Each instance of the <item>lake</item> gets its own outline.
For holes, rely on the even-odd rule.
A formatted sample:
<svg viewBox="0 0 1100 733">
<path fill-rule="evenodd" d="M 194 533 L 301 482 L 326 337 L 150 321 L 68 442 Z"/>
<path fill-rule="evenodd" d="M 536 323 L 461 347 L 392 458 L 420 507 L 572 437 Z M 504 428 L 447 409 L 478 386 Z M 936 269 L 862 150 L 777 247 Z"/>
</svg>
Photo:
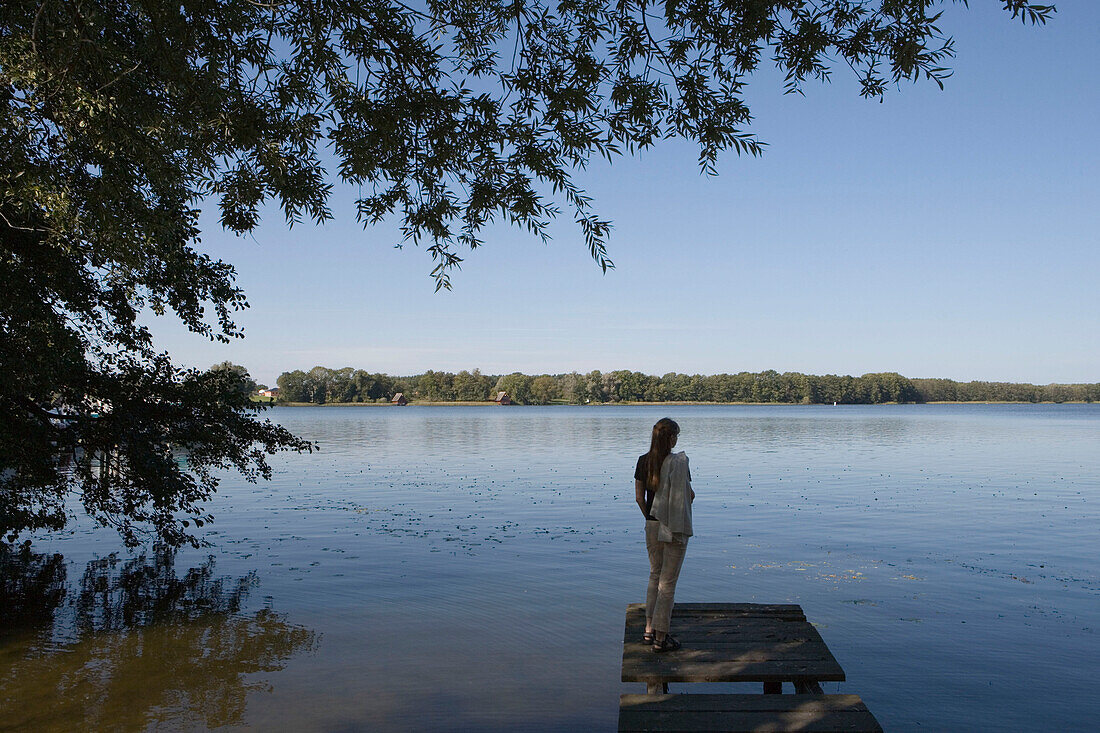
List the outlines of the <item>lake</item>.
<svg viewBox="0 0 1100 733">
<path fill-rule="evenodd" d="M 698 498 L 677 601 L 800 603 L 848 675 L 848 682 L 823 684 L 825 691 L 860 694 L 886 730 L 1088 730 L 1100 716 L 1100 405 L 907 405 L 903 406 L 385 407 L 276 408 L 267 415 L 321 446 L 313 455 L 276 455 L 274 480 L 254 485 L 228 476 L 211 504 L 210 549 L 126 554 L 117 536 L 82 519 L 63 533 L 37 536 L 31 550 L 3 558 L 8 627 L 0 639 L 0 730 L 255 728 L 307 730 L 612 730 L 620 693 L 645 690 L 619 681 L 624 606 L 643 599 L 648 572 L 642 518 L 633 498 L 633 469 L 655 419 L 668 415 L 680 423 Z M 674 691 L 759 691 L 732 685 L 671 685 Z"/>
</svg>

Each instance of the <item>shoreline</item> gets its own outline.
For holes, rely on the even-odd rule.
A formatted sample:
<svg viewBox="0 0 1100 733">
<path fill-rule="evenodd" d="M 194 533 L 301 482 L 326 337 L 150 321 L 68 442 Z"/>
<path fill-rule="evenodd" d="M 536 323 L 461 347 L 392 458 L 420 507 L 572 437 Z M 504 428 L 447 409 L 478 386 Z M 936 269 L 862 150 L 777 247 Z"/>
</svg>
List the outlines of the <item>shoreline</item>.
<svg viewBox="0 0 1100 733">
<path fill-rule="evenodd" d="M 680 407 L 701 406 L 766 406 L 789 407 L 823 407 L 925 405 L 992 405 L 997 404 L 1020 405 L 1095 404 L 1084 401 L 1065 401 L 1061 402 L 1045 401 L 1036 402 L 1026 401 L 940 401 L 901 403 L 894 402 L 872 403 L 845 403 L 837 404 L 823 403 L 779 402 L 705 402 L 683 401 L 639 402 L 612 402 L 579 404 L 556 402 L 543 405 L 500 405 L 491 401 L 418 401 L 409 402 L 402 406 L 415 407 L 467 406 L 490 407 L 622 407 L 643 406 L 647 407 L 664 406 Z M 322 403 L 300 402 L 270 402 L 270 406 L 302 407 L 399 407 L 389 402 L 378 403 L 372 402 L 336 402 Z"/>
</svg>

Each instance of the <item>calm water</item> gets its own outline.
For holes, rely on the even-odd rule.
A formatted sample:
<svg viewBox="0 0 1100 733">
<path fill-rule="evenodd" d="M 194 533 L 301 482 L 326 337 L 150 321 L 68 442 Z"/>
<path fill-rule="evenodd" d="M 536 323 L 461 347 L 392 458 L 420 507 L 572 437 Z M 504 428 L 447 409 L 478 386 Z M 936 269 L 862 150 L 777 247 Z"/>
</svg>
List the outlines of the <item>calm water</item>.
<svg viewBox="0 0 1100 733">
<path fill-rule="evenodd" d="M 270 416 L 323 447 L 314 455 L 277 457 L 275 480 L 257 486 L 229 478 L 214 502 L 210 549 L 141 557 L 125 554 L 114 534 L 78 523 L 66 534 L 37 537 L 32 552 L 6 559 L 3 588 L 10 618 L 0 636 L 0 730 L 108 729 L 499 730 L 614 729 L 619 693 L 645 689 L 619 682 L 624 606 L 644 598 L 647 563 L 631 473 L 655 420 L 668 414 L 680 422 L 695 481 L 695 530 L 677 592 L 678 601 L 799 602 L 847 672 L 848 681 L 825 689 L 860 694 L 887 730 L 1090 730 L 1100 715 L 1100 406 L 979 406 L 566 408 L 277 408 Z M 673 691 L 736 691 L 735 685 L 672 685 Z"/>
</svg>

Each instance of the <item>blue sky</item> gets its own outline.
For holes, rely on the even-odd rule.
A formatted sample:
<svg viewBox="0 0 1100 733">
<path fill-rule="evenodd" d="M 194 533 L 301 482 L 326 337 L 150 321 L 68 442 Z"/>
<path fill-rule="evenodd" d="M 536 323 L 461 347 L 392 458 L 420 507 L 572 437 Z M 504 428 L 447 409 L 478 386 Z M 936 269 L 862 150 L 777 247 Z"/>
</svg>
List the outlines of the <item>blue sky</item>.
<svg viewBox="0 0 1100 733">
<path fill-rule="evenodd" d="M 351 191 L 336 191 L 334 223 L 288 229 L 278 215 L 268 217 L 251 238 L 221 232 L 214 215 L 206 216 L 202 249 L 235 265 L 252 307 L 239 316 L 247 337 L 228 345 L 210 343 L 165 318 L 152 321 L 158 343 L 181 363 L 202 368 L 226 359 L 246 365 L 257 379 L 270 383 L 285 369 L 349 366 L 394 374 L 479 368 L 485 373 L 611 370 L 706 373 L 764 370 L 859 374 L 883 370 L 918 376 L 1037 382 L 1100 381 L 1100 87 L 1094 74 L 1100 53 L 1100 3 L 1084 0 L 1058 2 L 1059 13 L 1045 29 L 1013 23 L 994 0 L 972 0 L 970 10 L 948 5 L 941 27 L 956 38 L 955 74 L 942 92 L 933 84 L 904 85 L 880 103 L 859 99 L 856 83 L 839 69 L 829 85 L 809 84 L 804 97 L 784 96 L 771 69 L 755 77 L 748 90 L 756 133 L 770 145 L 761 159 L 724 156 L 717 179 L 699 175 L 694 146 L 678 142 L 581 173 L 578 181 L 595 197 L 598 214 L 615 222 L 610 248 L 617 269 L 601 275 L 567 215 L 547 246 L 518 230 L 494 229 L 454 276 L 454 291 L 434 293 L 429 254 L 415 246 L 393 249 L 397 236 L 388 226 L 364 230 L 354 220 Z"/>
</svg>

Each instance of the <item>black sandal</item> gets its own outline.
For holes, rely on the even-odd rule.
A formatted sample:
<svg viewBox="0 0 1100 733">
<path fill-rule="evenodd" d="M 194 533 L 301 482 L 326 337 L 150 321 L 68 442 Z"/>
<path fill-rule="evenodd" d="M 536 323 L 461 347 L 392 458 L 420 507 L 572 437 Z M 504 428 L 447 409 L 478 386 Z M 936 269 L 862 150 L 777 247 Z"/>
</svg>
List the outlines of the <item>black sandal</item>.
<svg viewBox="0 0 1100 733">
<path fill-rule="evenodd" d="M 644 632 L 643 637 L 643 643 L 647 645 L 653 645 L 655 637 L 655 632 Z"/>
<path fill-rule="evenodd" d="M 659 641 L 654 640 L 653 646 L 652 648 L 654 652 L 659 653 L 678 650 L 683 645 L 670 634 L 666 634 L 663 640 Z"/>
</svg>

